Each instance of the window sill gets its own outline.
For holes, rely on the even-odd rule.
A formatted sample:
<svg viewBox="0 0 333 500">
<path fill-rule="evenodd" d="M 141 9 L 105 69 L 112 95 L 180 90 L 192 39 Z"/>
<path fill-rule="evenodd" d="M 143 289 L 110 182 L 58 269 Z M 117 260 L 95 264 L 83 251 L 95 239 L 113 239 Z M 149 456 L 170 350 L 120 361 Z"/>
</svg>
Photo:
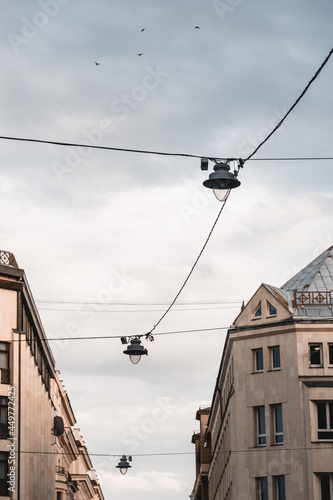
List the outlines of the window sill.
<svg viewBox="0 0 333 500">
<path fill-rule="evenodd" d="M 263 370 L 259 370 L 261 371 L 256 371 L 250 373 L 252 374 L 261 374 L 265 371 Z"/>
<path fill-rule="evenodd" d="M 266 371 L 268 372 L 272 372 L 281 371 L 281 367 L 277 368 L 273 368 Z"/>
</svg>

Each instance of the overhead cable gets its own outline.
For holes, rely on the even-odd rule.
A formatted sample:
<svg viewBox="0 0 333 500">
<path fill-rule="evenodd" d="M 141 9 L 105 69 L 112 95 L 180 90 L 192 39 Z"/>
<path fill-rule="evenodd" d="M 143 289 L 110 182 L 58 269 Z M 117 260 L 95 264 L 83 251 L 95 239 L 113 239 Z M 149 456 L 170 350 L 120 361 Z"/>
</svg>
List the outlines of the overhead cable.
<svg viewBox="0 0 333 500">
<path fill-rule="evenodd" d="M 269 139 L 279 128 L 285 120 L 295 107 L 305 94 L 311 85 L 319 75 L 322 70 L 327 63 L 333 52 L 333 49 L 331 49 L 328 55 L 315 74 L 312 78 L 308 83 L 303 91 L 280 121 L 278 123 L 275 127 L 268 135 L 255 149 L 248 157 L 244 159 L 244 162 L 250 160 L 256 153 Z"/>
<path fill-rule="evenodd" d="M 103 335 L 101 336 L 89 336 L 67 337 L 39 338 L 39 341 L 49 342 L 50 341 L 60 341 L 83 340 L 95 340 L 116 339 L 120 339 L 123 335 Z M 222 330 L 226 330 L 230 328 L 230 326 L 223 326 L 219 327 L 209 328 L 204 328 L 185 330 L 155 333 L 154 336 L 168 335 L 203 332 Z M 5 340 L 3 341 L 10 342 L 17 342 L 26 340 L 21 336 L 17 339 Z"/>
<path fill-rule="evenodd" d="M 176 295 L 173 300 L 169 306 L 157 322 L 150 331 L 146 334 L 146 338 L 151 339 L 152 337 L 152 333 L 161 322 L 168 313 L 173 306 L 177 300 L 179 296 L 185 287 L 195 268 L 201 256 L 204 251 L 213 232 L 223 210 L 229 197 L 231 191 L 229 190 L 224 200 L 217 216 L 203 246 L 200 251 L 191 269 Z"/>
<path fill-rule="evenodd" d="M 125 152 L 141 154 L 158 155 L 164 156 L 197 158 L 198 159 L 207 158 L 210 160 L 215 161 L 220 157 L 209 155 L 197 155 L 186 153 L 178 153 L 158 151 L 133 149 L 129 148 L 121 148 L 89 144 L 64 142 L 49 140 L 42 140 L 38 139 L 8 136 L 0 136 L 0 140 L 18 141 L 60 146 L 66 147 L 89 148 L 99 150 L 106 150 L 120 152 Z M 256 158 L 251 158 L 255 153 L 263 143 L 262 142 L 251 155 L 247 157 L 244 161 L 296 161 L 300 160 L 307 161 L 332 160 L 333 157 L 278 157 Z M 234 160 L 238 159 L 225 155 L 224 157 L 230 160 Z M 263 141 L 266 142 L 273 132 Z M 287 115 L 281 121 L 279 127 Z M 277 126 L 274 131 L 278 128 Z"/>
</svg>

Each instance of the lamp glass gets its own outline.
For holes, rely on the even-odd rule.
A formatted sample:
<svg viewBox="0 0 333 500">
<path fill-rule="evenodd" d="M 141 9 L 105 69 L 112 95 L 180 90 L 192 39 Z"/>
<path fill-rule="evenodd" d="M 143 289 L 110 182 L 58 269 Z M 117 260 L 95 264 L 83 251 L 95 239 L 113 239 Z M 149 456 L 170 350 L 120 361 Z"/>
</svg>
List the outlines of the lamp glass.
<svg viewBox="0 0 333 500">
<path fill-rule="evenodd" d="M 218 200 L 222 202 L 225 201 L 228 196 L 230 192 L 230 189 L 218 189 L 214 188 L 213 190 L 214 194 L 217 199 Z"/>
<path fill-rule="evenodd" d="M 122 467 L 119 469 L 122 475 L 125 475 L 127 472 L 128 468 L 126 467 Z"/>
<path fill-rule="evenodd" d="M 139 354 L 132 354 L 129 356 L 132 363 L 134 364 L 138 364 L 141 358 L 141 355 Z"/>
</svg>

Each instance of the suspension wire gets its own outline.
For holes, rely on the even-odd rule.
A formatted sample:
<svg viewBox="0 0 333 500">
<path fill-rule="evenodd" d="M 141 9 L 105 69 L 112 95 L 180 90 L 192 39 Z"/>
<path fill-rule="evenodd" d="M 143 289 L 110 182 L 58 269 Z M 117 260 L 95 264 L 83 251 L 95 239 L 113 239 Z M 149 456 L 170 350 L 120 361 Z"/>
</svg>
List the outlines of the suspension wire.
<svg viewBox="0 0 333 500">
<path fill-rule="evenodd" d="M 269 139 L 277 130 L 282 124 L 295 107 L 305 94 L 311 85 L 319 75 L 331 56 L 333 52 L 333 47 L 324 61 L 310 81 L 308 83 L 303 91 L 281 120 L 279 122 L 276 126 L 269 134 L 255 149 L 248 157 L 244 159 L 244 163 L 245 162 L 252 158 L 256 153 Z"/>
<path fill-rule="evenodd" d="M 88 148 L 93 149 L 114 151 L 146 154 L 168 156 L 196 158 L 200 159 L 208 155 L 203 155 L 201 156 L 192 154 L 182 153 L 176 153 L 156 151 L 124 148 L 104 146 L 91 144 L 62 142 L 61 141 L 43 140 L 30 138 L 26 138 L 6 136 L 0 136 L 0 140 L 5 140 L 27 142 L 60 146 L 71 147 Z M 212 160 L 214 158 L 207 157 Z"/>
<path fill-rule="evenodd" d="M 150 331 L 146 335 L 147 340 L 152 337 L 151 334 L 161 322 L 168 313 L 173 306 L 186 285 L 196 266 L 201 256 L 204 251 L 213 232 L 223 210 L 225 206 L 230 194 L 230 190 L 229 190 L 224 200 L 221 208 L 215 220 L 206 240 L 195 261 L 189 273 L 186 278 L 175 297 L 169 306 L 164 313 Z"/>
<path fill-rule="evenodd" d="M 190 452 L 178 452 L 150 453 L 132 454 L 134 453 L 127 454 L 127 456 L 138 457 L 173 456 L 182 455 L 195 455 L 195 451 Z M 49 455 L 53 455 L 62 456 L 71 455 L 71 452 L 48 451 L 44 451 L 32 450 L 33 451 L 25 450 L 20 451 L 16 450 L 13 450 L 16 454 Z M 216 453 L 219 454 L 233 454 L 240 453 L 244 454 L 247 453 L 251 454 L 256 453 L 262 453 L 262 448 L 261 447 L 257 448 L 247 449 L 232 450 L 221 450 Z M 303 452 L 309 450 L 317 450 L 316 446 L 303 446 L 298 447 L 285 447 L 277 448 L 273 451 L 275 452 L 279 451 L 282 452 L 290 451 L 295 452 Z M 79 456 L 104 457 L 119 457 L 125 454 L 120 453 L 102 453 L 86 452 L 82 452 Z M 332 446 L 333 445 L 329 444 L 320 448 L 322 450 L 332 450 Z"/>
<path fill-rule="evenodd" d="M 89 336 L 67 337 L 60 337 L 46 338 L 48 337 L 38 339 L 39 341 L 44 342 L 54 341 L 91 340 L 121 339 L 124 335 L 106 335 L 104 336 Z M 174 331 L 154 333 L 155 336 L 181 334 L 203 332 L 211 332 L 221 330 L 227 330 L 231 327 L 229 326 L 223 326 L 211 328 L 204 328 L 185 330 Z M 3 340 L 6 342 L 21 342 L 26 341 L 23 335 L 16 339 Z M 132 335 L 129 336 L 131 339 Z"/>
<path fill-rule="evenodd" d="M 128 148 L 121 148 L 79 143 L 72 143 L 48 140 L 43 140 L 31 138 L 27 138 L 7 136 L 0 136 L 0 140 L 19 141 L 45 144 L 68 147 L 88 148 L 100 150 L 106 150 L 113 151 L 156 155 L 176 157 L 184 157 L 201 159 L 203 158 L 207 158 L 212 161 L 217 161 L 218 157 L 217 156 L 197 155 L 186 153 L 177 153 L 157 151 L 132 149 Z M 257 158 L 252 158 L 254 152 L 243 161 L 289 161 L 300 160 L 304 161 L 319 160 L 332 160 L 333 157 L 279 157 Z M 228 158 L 230 160 L 237 160 L 237 158 L 225 155 L 224 158 Z"/>
</svg>

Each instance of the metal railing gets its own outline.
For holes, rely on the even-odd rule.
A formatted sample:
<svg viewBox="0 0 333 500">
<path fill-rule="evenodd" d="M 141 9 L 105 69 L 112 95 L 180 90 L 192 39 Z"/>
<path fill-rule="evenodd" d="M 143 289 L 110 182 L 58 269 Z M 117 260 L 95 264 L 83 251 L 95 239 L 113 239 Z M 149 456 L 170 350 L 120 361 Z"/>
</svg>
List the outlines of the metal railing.
<svg viewBox="0 0 333 500">
<path fill-rule="evenodd" d="M 7 265 L 12 267 L 19 268 L 13 253 L 4 250 L 0 250 L 0 264 Z"/>
<path fill-rule="evenodd" d="M 321 306 L 326 305 L 330 306 L 333 305 L 333 291 L 321 291 L 323 292 L 315 291 L 294 291 L 294 305 L 308 306 L 309 305 L 314 306 L 318 305 Z"/>
</svg>

